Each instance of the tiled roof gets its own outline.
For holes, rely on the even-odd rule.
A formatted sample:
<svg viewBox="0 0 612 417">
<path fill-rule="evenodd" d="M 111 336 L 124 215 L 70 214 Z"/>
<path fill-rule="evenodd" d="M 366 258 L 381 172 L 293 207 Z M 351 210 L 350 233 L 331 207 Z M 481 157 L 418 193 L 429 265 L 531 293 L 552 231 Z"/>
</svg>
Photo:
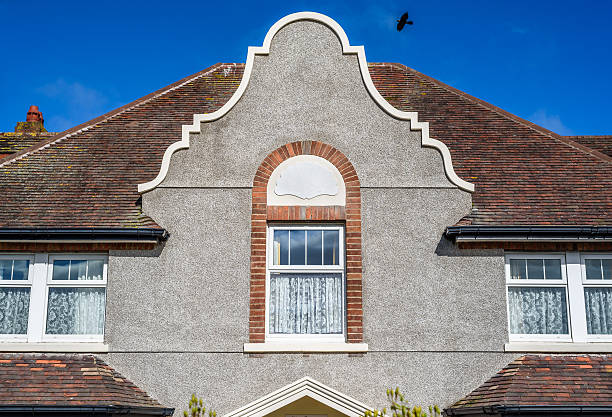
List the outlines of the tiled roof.
<svg viewBox="0 0 612 417">
<path fill-rule="evenodd" d="M 598 151 L 612 157 L 612 135 L 596 135 L 588 136 L 565 136 L 567 138 Z"/>
<path fill-rule="evenodd" d="M 163 154 L 167 147 L 180 139 L 181 125 L 193 123 L 193 113 L 210 113 L 220 108 L 238 87 L 244 70 L 244 64 L 219 64 L 114 111 L 54 137 L 36 151 L 29 150 L 0 161 L 0 195 L 12 197 L 0 199 L 0 228 L 42 227 L 157 228 L 156 222 L 141 213 L 136 185 L 153 179 L 159 171 Z M 457 175 L 477 185 L 473 197 L 474 213 L 458 224 L 491 225 L 612 225 L 612 157 L 528 122 L 400 64 L 370 64 L 371 75 L 377 88 L 390 103 L 401 110 L 418 112 L 420 120 L 430 122 L 430 135 L 449 146 Z"/>
<path fill-rule="evenodd" d="M 242 76 L 242 65 L 234 71 L 215 71 L 224 68 L 235 68 L 231 65 L 216 65 L 91 121 L 49 139 L 45 145 L 35 151 L 30 150 L 5 159 L 0 167 L 0 195 L 11 197 L 0 199 L 0 227 L 7 228 L 45 227 L 56 228 L 160 228 L 153 220 L 142 214 L 136 185 L 154 178 L 160 169 L 163 152 L 170 144 L 180 139 L 181 126 L 192 122 L 194 113 L 206 113 L 214 111 L 223 105 L 237 88 Z"/>
<path fill-rule="evenodd" d="M 464 398 L 447 409 L 447 414 L 453 414 L 453 410 L 461 410 L 463 415 L 469 409 L 498 406 L 506 407 L 525 406 L 565 406 L 612 407 L 612 356 L 608 355 L 560 356 L 540 355 L 525 355 L 514 361 Z"/>
<path fill-rule="evenodd" d="M 476 190 L 473 196 L 474 214 L 462 220 L 459 224 L 490 225 L 612 225 L 612 158 L 551 132 L 411 69 L 398 64 L 380 64 L 370 67 L 374 83 L 382 94 L 393 105 L 402 110 L 419 112 L 419 119 L 430 123 L 430 136 L 442 141 L 449 147 L 456 172 L 462 179 L 475 183 Z"/>
<path fill-rule="evenodd" d="M 56 133 L 46 132 L 31 133 L 19 132 L 5 132 L 0 134 L 0 155 L 12 154 L 24 150 L 37 144 L 57 134 Z"/>
<path fill-rule="evenodd" d="M 81 407 L 87 406 L 110 407 L 153 408 L 163 415 L 163 409 L 167 411 L 165 415 L 170 415 L 171 412 L 101 360 L 91 355 L 54 355 L 32 354 L 0 354 L 0 408 L 16 407 L 22 405 L 32 406 Z"/>
</svg>

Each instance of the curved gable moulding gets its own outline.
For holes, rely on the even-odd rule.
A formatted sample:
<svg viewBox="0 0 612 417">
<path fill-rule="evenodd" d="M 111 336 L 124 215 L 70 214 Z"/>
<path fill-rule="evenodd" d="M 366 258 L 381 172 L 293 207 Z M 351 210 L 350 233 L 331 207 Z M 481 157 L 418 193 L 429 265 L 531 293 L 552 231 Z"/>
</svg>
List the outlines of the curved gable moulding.
<svg viewBox="0 0 612 417">
<path fill-rule="evenodd" d="M 429 136 L 429 124 L 425 122 L 418 122 L 418 112 L 404 112 L 395 108 L 384 99 L 375 87 L 371 79 L 363 46 L 351 46 L 343 29 L 337 22 L 325 15 L 313 12 L 299 12 L 287 16 L 281 19 L 272 26 L 268 32 L 261 47 L 249 47 L 244 74 L 239 87 L 227 103 L 215 112 L 207 114 L 195 114 L 193 125 L 182 125 L 182 139 L 169 146 L 165 151 L 159 173 L 152 181 L 138 185 L 138 191 L 142 193 L 154 189 L 164 180 L 167 174 L 172 154 L 181 149 L 189 148 L 190 134 L 201 132 L 200 124 L 217 120 L 229 112 L 240 99 L 248 86 L 253 67 L 255 55 L 269 55 L 270 47 L 272 40 L 279 30 L 291 23 L 304 20 L 317 22 L 325 25 L 333 31 L 341 42 L 343 54 L 352 54 L 357 55 L 361 74 L 368 93 L 377 104 L 381 108 L 392 117 L 410 122 L 410 130 L 415 131 L 421 131 L 422 146 L 437 149 L 442 156 L 445 173 L 449 181 L 464 191 L 474 192 L 474 185 L 459 178 L 453 168 L 450 151 L 444 143 Z"/>
</svg>

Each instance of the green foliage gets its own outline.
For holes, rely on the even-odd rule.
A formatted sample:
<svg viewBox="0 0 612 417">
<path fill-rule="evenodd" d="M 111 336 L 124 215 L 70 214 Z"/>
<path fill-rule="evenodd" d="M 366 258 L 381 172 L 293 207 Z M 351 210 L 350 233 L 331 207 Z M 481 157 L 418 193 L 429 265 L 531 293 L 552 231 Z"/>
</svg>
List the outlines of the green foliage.
<svg viewBox="0 0 612 417">
<path fill-rule="evenodd" d="M 389 388 L 386 393 L 390 404 L 389 408 L 392 413 L 391 417 L 441 417 L 440 409 L 437 405 L 429 406 L 427 411 L 423 410 L 423 408 L 418 406 L 411 406 L 406 400 L 403 394 L 402 394 L 397 387 L 395 390 Z M 382 410 L 369 410 L 365 412 L 364 417 L 387 417 L 387 408 L 383 408 Z"/>
<path fill-rule="evenodd" d="M 188 406 L 190 411 L 184 411 L 183 414 L 184 417 L 206 417 L 206 409 L 201 398 L 197 398 L 193 393 Z M 208 417 L 216 417 L 216 412 L 209 409 L 208 413 Z"/>
</svg>

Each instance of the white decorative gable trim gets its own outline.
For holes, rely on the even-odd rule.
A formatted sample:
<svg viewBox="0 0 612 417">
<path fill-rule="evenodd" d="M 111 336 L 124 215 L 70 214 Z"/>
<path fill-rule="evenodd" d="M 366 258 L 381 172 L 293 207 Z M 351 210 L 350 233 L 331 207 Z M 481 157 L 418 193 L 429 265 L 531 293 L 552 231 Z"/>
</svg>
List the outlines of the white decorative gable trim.
<svg viewBox="0 0 612 417">
<path fill-rule="evenodd" d="M 215 112 L 207 114 L 194 114 L 194 124 L 182 126 L 182 139 L 169 146 L 165 151 L 159 173 L 152 181 L 138 185 L 138 191 L 142 193 L 154 189 L 164 180 L 167 174 L 172 154 L 181 149 L 189 148 L 190 134 L 200 132 L 200 124 L 218 120 L 230 111 L 242 96 L 248 85 L 252 71 L 255 55 L 269 55 L 271 42 L 277 32 L 290 23 L 304 20 L 317 22 L 325 25 L 335 32 L 341 43 L 343 54 L 352 54 L 357 55 L 361 74 L 369 94 L 378 105 L 391 116 L 401 120 L 409 121 L 411 130 L 416 131 L 421 131 L 422 141 L 421 146 L 437 149 L 442 155 L 445 172 L 448 179 L 459 188 L 466 191 L 474 192 L 474 185 L 459 178 L 454 170 L 450 152 L 445 143 L 429 137 L 429 124 L 425 122 L 418 122 L 418 112 L 404 112 L 395 108 L 384 99 L 375 87 L 370 76 L 363 46 L 351 46 L 343 29 L 337 22 L 325 15 L 313 12 L 300 12 L 286 16 L 275 23 L 268 32 L 261 47 L 249 47 L 244 74 L 239 87 L 227 103 Z"/>
<path fill-rule="evenodd" d="M 371 408 L 362 403 L 327 386 L 309 377 L 305 377 L 299 380 L 250 403 L 245 406 L 227 414 L 222 417 L 262 417 L 276 410 L 307 396 L 336 410 L 350 417 L 358 417 L 364 415 L 365 410 L 371 410 Z"/>
</svg>

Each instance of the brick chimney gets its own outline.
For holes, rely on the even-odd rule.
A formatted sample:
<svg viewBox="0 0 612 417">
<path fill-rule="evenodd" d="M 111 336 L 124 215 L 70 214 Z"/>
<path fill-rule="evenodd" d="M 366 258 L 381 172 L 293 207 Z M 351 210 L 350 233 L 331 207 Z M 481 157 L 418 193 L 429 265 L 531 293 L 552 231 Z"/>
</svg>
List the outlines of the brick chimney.
<svg viewBox="0 0 612 417">
<path fill-rule="evenodd" d="M 15 128 L 15 132 L 28 133 L 35 133 L 46 132 L 46 129 L 44 127 L 44 121 L 43 116 L 38 107 L 39 106 L 31 105 L 27 113 L 26 122 L 18 122 Z"/>
</svg>

